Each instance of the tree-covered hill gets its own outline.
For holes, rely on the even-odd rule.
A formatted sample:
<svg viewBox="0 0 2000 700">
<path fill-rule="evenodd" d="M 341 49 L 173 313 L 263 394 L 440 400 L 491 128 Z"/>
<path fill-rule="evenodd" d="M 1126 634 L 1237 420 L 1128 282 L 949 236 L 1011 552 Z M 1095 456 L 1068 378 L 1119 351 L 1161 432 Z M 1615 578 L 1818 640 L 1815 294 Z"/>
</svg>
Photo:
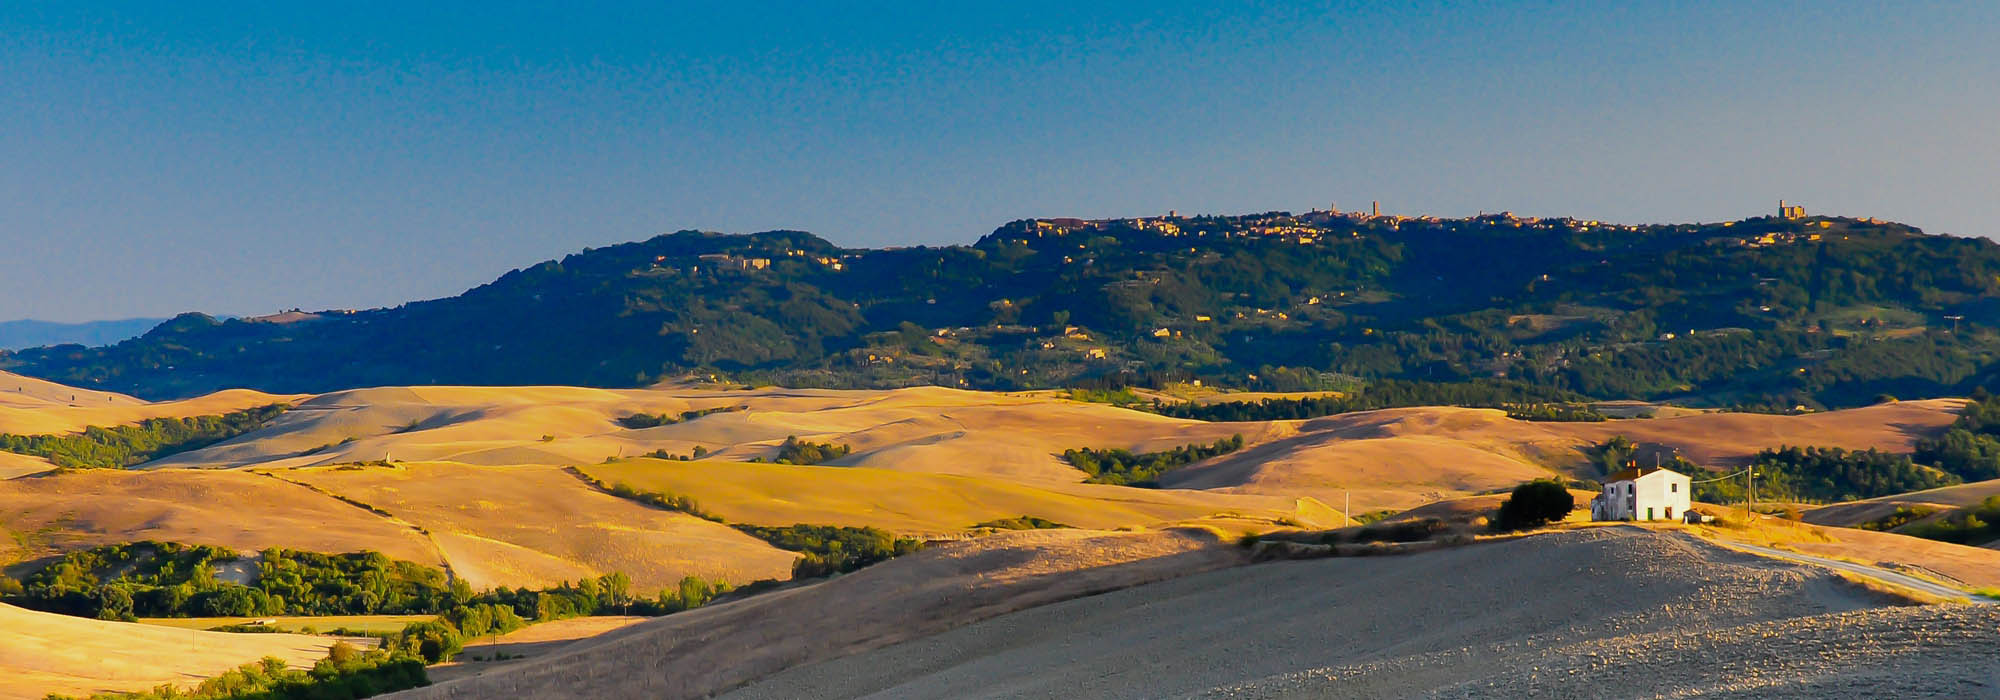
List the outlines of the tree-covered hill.
<svg viewBox="0 0 2000 700">
<path fill-rule="evenodd" d="M 682 232 L 580 253 L 519 270 L 458 296 L 385 309 L 300 315 L 283 323 L 183 315 L 136 339 L 107 347 L 58 346 L 0 355 L 0 368 L 81 386 L 163 399 L 237 386 L 277 392 L 317 392 L 358 386 L 437 383 L 632 386 L 693 373 L 794 385 L 874 387 L 922 383 L 999 389 L 1160 383 L 1177 380 L 1272 390 L 1337 388 L 1381 377 L 1451 383 L 1487 377 L 1597 398 L 1672 398 L 1713 405 L 1856 405 L 1886 393 L 1906 398 L 1962 392 L 1993 377 L 2000 352 L 2000 247 L 1985 239 L 1927 235 L 1905 225 L 1844 218 L 1758 218 L 1721 224 L 1630 226 L 1500 215 L 1451 220 L 1273 212 L 1247 216 L 1013 221 L 970 246 L 846 250 L 806 233 L 778 231 L 747 235 Z"/>
</svg>

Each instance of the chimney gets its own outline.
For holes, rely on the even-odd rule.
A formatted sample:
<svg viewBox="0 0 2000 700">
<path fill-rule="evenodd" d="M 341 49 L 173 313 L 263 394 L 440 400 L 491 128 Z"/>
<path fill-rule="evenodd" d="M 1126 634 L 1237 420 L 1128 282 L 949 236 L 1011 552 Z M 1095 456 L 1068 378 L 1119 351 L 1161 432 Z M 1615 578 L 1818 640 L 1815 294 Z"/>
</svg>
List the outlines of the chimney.
<svg viewBox="0 0 2000 700">
<path fill-rule="evenodd" d="M 1379 201 L 1371 201 L 1371 216 L 1379 216 Z"/>
</svg>

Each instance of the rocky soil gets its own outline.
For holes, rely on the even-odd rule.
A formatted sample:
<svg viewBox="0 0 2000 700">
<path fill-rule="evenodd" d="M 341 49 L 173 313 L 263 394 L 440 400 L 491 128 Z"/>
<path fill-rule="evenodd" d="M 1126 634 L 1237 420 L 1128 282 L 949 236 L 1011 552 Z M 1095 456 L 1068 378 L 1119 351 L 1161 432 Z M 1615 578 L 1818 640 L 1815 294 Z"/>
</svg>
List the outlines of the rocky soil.
<svg viewBox="0 0 2000 700">
<path fill-rule="evenodd" d="M 1217 571 L 1022 611 L 910 642 L 779 673 L 725 696 L 735 698 L 1105 697 L 1109 698 L 1472 697 L 1678 697 L 1706 695 L 1773 697 L 2000 697 L 2000 606 L 1885 607 L 1883 598 L 1824 571 L 1725 550 L 1682 535 L 1618 528 L 1568 532 L 1403 557 L 1290 561 Z"/>
</svg>

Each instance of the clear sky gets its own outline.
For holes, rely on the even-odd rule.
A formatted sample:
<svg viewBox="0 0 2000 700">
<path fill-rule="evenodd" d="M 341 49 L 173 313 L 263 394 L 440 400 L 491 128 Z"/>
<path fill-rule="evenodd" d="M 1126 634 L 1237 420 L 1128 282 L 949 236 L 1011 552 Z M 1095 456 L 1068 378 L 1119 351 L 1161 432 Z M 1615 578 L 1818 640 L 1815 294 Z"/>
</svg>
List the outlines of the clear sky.
<svg viewBox="0 0 2000 700">
<path fill-rule="evenodd" d="M 965 243 L 1015 218 L 1357 208 L 1379 199 L 1387 212 L 1459 215 L 1498 210 L 1632 222 L 1725 220 L 1766 213 L 1781 196 L 1818 212 L 1899 219 L 1938 233 L 2000 235 L 2000 3 L 1690 2 L 1067 2 L 785 3 L 156 3 L 10 2 L 0 7 L 0 319 L 83 320 L 206 311 L 223 314 L 376 306 L 454 294 L 513 269 L 575 251 L 687 228 L 740 232 L 796 227 L 848 246 Z"/>
</svg>

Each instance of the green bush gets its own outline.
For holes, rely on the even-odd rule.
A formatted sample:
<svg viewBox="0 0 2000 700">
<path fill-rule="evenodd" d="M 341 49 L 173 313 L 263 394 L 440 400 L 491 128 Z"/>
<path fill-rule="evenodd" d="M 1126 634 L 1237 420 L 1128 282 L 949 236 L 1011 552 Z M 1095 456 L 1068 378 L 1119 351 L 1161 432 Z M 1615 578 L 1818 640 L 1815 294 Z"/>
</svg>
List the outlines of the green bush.
<svg viewBox="0 0 2000 700">
<path fill-rule="evenodd" d="M 973 529 L 987 528 L 1015 530 L 1050 529 L 1057 529 L 1070 528 L 1070 526 L 1033 516 L 1024 515 L 1016 518 L 997 519 L 987 521 L 973 525 Z"/>
<path fill-rule="evenodd" d="M 1976 546 L 2000 540 L 2000 496 L 1991 496 L 1979 504 L 1960 509 L 1934 521 L 1905 529 L 1904 534 L 1942 541 Z"/>
<path fill-rule="evenodd" d="M 1575 507 L 1574 497 L 1561 482 L 1539 479 L 1518 485 L 1512 492 L 1508 500 L 1503 503 L 1494 522 L 1494 527 L 1505 530 L 1515 530 L 1537 527 L 1566 518 Z"/>
<path fill-rule="evenodd" d="M 1914 521 L 1927 517 L 1937 512 L 1934 508 L 1920 506 L 1898 506 L 1892 513 L 1872 521 L 1855 526 L 1859 529 L 1877 531 L 1890 531 Z"/>
<path fill-rule="evenodd" d="M 397 637 L 396 646 L 432 664 L 448 661 L 463 648 L 460 633 L 449 624 L 441 620 L 433 620 L 408 624 Z"/>
<path fill-rule="evenodd" d="M 798 465 L 816 465 L 846 456 L 851 453 L 851 446 L 802 441 L 794 437 L 788 437 L 781 447 L 774 461 L 779 464 Z"/>
</svg>

